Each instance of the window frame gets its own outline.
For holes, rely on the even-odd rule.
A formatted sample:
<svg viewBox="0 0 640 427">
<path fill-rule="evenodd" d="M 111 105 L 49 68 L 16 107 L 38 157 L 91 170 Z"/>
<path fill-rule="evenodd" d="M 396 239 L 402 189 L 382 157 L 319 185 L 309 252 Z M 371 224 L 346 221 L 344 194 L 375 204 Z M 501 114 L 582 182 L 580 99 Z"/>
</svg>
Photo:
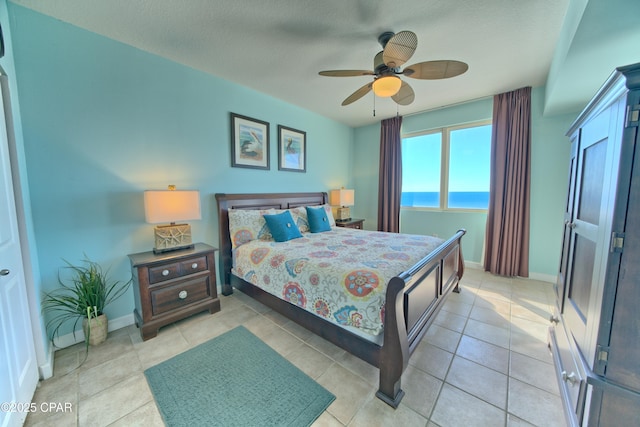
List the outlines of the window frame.
<svg viewBox="0 0 640 427">
<path fill-rule="evenodd" d="M 410 138 L 433 134 L 440 133 L 441 137 L 441 153 L 440 176 L 440 188 L 439 207 L 400 206 L 401 210 L 441 212 L 447 211 L 458 212 L 486 213 L 488 209 L 468 208 L 454 208 L 448 207 L 449 181 L 450 145 L 450 135 L 452 131 L 463 129 L 492 125 L 492 119 L 484 120 L 449 126 L 408 133 L 401 133 L 401 139 Z"/>
</svg>

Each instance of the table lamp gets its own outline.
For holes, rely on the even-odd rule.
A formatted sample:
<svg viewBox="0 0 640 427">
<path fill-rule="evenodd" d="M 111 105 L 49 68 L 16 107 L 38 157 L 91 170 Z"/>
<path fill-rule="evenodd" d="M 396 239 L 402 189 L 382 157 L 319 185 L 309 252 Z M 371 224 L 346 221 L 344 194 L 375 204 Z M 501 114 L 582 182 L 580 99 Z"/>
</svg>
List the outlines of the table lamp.
<svg viewBox="0 0 640 427">
<path fill-rule="evenodd" d="M 340 189 L 331 190 L 329 196 L 329 201 L 330 205 L 334 206 L 338 206 L 336 214 L 335 219 L 339 221 L 346 221 L 351 219 L 350 210 L 349 206 L 354 206 L 354 190 L 350 189 L 345 189 L 344 187 Z"/>
<path fill-rule="evenodd" d="M 165 224 L 154 226 L 155 242 L 154 253 L 161 253 L 193 247 L 190 224 L 175 224 L 179 221 L 196 220 L 201 219 L 199 191 L 191 190 L 175 190 L 175 186 L 170 185 L 168 190 L 149 190 L 144 192 L 145 219 L 148 224 Z"/>
</svg>

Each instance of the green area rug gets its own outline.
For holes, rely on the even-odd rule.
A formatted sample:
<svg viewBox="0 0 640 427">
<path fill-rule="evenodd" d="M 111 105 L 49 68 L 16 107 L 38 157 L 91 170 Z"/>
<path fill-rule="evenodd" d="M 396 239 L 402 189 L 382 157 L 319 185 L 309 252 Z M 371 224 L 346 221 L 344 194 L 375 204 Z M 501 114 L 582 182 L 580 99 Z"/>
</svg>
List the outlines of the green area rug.
<svg viewBox="0 0 640 427">
<path fill-rule="evenodd" d="M 321 386 L 246 329 L 241 326 L 146 370 L 145 375 L 166 426 L 309 426 L 331 403 L 336 397 Z"/>
</svg>

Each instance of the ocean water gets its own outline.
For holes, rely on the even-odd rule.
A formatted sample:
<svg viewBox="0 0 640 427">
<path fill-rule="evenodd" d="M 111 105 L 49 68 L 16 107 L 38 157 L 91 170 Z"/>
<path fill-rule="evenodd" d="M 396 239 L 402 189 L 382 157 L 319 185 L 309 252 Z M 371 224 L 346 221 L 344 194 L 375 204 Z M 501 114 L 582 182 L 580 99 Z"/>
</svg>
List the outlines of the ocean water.
<svg viewBox="0 0 640 427">
<path fill-rule="evenodd" d="M 489 200 L 489 192 L 449 192 L 448 208 L 473 209 L 487 209 Z M 401 196 L 401 206 L 414 207 L 431 207 L 435 208 L 439 207 L 439 192 L 403 192 Z"/>
</svg>

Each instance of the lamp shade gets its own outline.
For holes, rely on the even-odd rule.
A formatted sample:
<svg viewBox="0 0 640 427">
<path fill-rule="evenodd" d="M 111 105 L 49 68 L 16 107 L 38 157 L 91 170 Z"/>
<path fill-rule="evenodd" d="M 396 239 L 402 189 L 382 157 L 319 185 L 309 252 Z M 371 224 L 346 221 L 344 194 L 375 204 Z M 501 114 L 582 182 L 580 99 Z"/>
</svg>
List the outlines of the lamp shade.
<svg viewBox="0 0 640 427">
<path fill-rule="evenodd" d="M 151 224 L 166 223 L 173 223 L 177 221 L 197 220 L 201 219 L 200 200 L 199 191 L 193 190 L 181 191 L 183 190 L 172 190 L 156 191 L 153 190 L 144 192 L 145 217 L 146 222 Z"/>
<path fill-rule="evenodd" d="M 395 76 L 386 76 L 376 79 L 373 83 L 373 90 L 376 95 L 380 97 L 390 97 L 398 93 L 402 84 L 401 79 Z"/>
<path fill-rule="evenodd" d="M 331 205 L 336 206 L 354 206 L 354 190 L 350 189 L 346 189 L 342 188 L 342 189 L 331 190 L 329 196 L 329 201 Z"/>
</svg>

